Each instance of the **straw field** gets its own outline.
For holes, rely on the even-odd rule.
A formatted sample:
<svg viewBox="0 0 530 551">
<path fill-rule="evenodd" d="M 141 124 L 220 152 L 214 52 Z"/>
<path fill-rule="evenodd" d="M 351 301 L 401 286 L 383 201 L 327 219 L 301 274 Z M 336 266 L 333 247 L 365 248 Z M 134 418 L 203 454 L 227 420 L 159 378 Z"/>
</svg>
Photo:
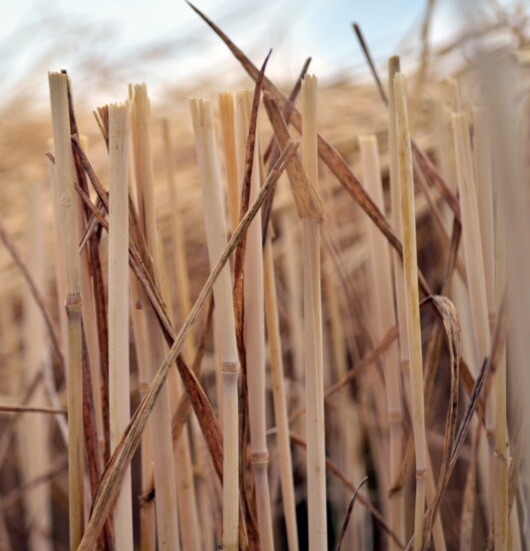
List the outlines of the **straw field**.
<svg viewBox="0 0 530 551">
<path fill-rule="evenodd" d="M 100 106 L 76 86 L 75 67 L 47 73 L 47 109 L 36 108 L 24 93 L 2 104 L 0 133 L 0 549 L 200 550 L 399 549 L 525 550 L 530 547 L 529 347 L 530 301 L 528 157 L 529 137 L 528 72 L 530 36 L 524 10 L 509 11 L 492 1 L 493 18 L 440 47 L 428 42 L 434 2 L 428 2 L 415 64 L 395 56 L 375 63 L 361 27 L 352 24 L 352 38 L 361 50 L 369 79 L 320 80 L 307 59 L 296 82 L 272 82 L 267 67 L 282 62 L 263 45 L 262 57 L 249 57 L 206 15 L 193 6 L 203 33 L 215 37 L 225 56 L 238 66 L 240 86 L 226 91 L 213 78 L 164 91 L 124 80 L 113 102 Z"/>
</svg>

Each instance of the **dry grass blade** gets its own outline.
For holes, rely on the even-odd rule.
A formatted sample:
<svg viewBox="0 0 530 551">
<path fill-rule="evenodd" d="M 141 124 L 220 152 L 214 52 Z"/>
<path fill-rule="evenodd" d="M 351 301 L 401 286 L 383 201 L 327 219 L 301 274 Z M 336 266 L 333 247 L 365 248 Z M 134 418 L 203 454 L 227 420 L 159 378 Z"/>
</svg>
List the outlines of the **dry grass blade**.
<svg viewBox="0 0 530 551">
<path fill-rule="evenodd" d="M 368 476 L 365 477 L 359 484 L 354 492 L 352 497 L 350 501 L 344 518 L 341 527 L 335 548 L 335 551 L 340 551 L 348 525 L 358 493 L 362 487 L 368 480 Z"/>
<path fill-rule="evenodd" d="M 489 372 L 494 372 L 505 347 L 507 331 L 508 331 L 508 316 L 506 300 L 504 299 L 499 310 L 497 322 L 493 332 L 491 354 L 483 363 L 470 396 L 469 402 L 462 419 L 452 445 L 449 463 L 444 480 L 440 480 L 443 484 L 436 490 L 440 493 L 443 492 L 455 467 L 462 446 L 467 436 L 472 418 L 476 411 L 479 397 L 484 388 L 485 382 Z M 431 505 L 425 515 L 425 521 L 433 514 L 433 506 Z M 414 543 L 414 537 L 408 544 L 407 549 L 411 549 Z"/>
<path fill-rule="evenodd" d="M 269 458 L 266 440 L 266 404 L 265 359 L 264 297 L 263 286 L 262 222 L 260 214 L 248 229 L 243 272 L 239 277 L 244 279 L 243 290 L 243 321 L 241 337 L 244 344 L 248 414 L 248 424 L 250 431 L 250 455 L 249 460 L 253 476 L 257 523 L 260 547 L 265 550 L 273 550 L 273 532 L 268 467 Z M 261 90 L 261 80 L 258 79 L 252 99 L 252 106 L 250 91 L 242 91 L 236 94 L 236 100 L 243 128 L 249 127 L 244 170 L 240 218 L 244 212 L 245 203 L 255 199 L 259 191 L 261 176 L 259 161 L 260 156 L 257 132 L 257 112 L 259 95 Z M 247 116 L 250 106 L 250 120 Z M 260 74 L 263 75 L 265 64 Z"/>
<path fill-rule="evenodd" d="M 450 475 L 449 468 L 451 453 L 456 431 L 459 387 L 459 374 L 461 359 L 461 347 L 460 324 L 457 312 L 451 301 L 445 297 L 435 296 L 425 300 L 431 302 L 437 301 L 438 305 L 435 310 L 442 322 L 445 332 L 449 351 L 451 375 L 451 386 L 449 404 L 447 411 L 443 453 L 438 478 L 437 491 L 434 499 L 429 506 L 430 513 L 425 524 L 424 541 L 429 542 L 430 534 L 438 509 L 444 489 L 447 485 L 448 479 Z"/>
<path fill-rule="evenodd" d="M 192 366 L 192 370 L 198 378 L 200 376 L 202 361 L 206 345 L 206 340 L 210 327 L 213 310 L 213 297 L 208 307 L 198 339 L 197 349 Z M 184 394 L 181 398 L 175 412 L 172 422 L 172 435 L 174 444 L 178 441 L 185 423 L 187 421 L 192 410 L 192 405 L 188 395 Z"/>
<path fill-rule="evenodd" d="M 284 150 L 275 167 L 265 182 L 256 201 L 241 221 L 211 273 L 194 304 L 193 308 L 178 334 L 171 348 L 134 415 L 120 444 L 111 458 L 101 479 L 94 501 L 91 518 L 87 526 L 79 551 L 91 550 L 115 500 L 125 472 L 138 445 L 147 421 L 166 380 L 168 369 L 176 359 L 185 338 L 194 323 L 214 284 L 231 254 L 248 228 L 274 183 L 280 176 L 291 157 L 296 153 L 297 144 L 291 144 Z M 181 360 L 178 367 L 188 394 L 192 390 L 191 400 L 207 442 L 211 441 L 211 431 L 219 435 L 220 431 L 210 404 L 204 394 L 196 395 L 196 391 L 201 388 L 195 377 L 188 368 L 183 366 Z M 212 458 L 217 464 L 218 472 L 222 470 L 219 464 L 221 458 L 214 454 Z M 204 420 L 204 413 L 208 413 L 208 417 Z M 214 442 L 221 442 L 218 436 Z"/>
<path fill-rule="evenodd" d="M 429 180 L 434 183 L 455 214 L 456 219 L 460 222 L 460 206 L 458 200 L 448 187 L 436 168 L 427 156 L 416 144 L 412 139 L 411 146 L 415 161 L 418 167 L 427 178 Z M 390 91 L 388 98 L 383 86 L 368 46 L 360 27 L 357 23 L 353 23 L 353 28 L 369 67 L 383 102 L 389 106 L 389 96 L 391 100 L 393 95 Z"/>
<path fill-rule="evenodd" d="M 394 248 L 402 255 L 402 245 L 385 218 L 373 203 L 358 180 L 339 153 L 318 133 L 318 152 L 321 159 L 330 169 L 345 189 L 380 229 Z M 258 78 L 259 71 L 248 58 L 230 39 L 221 29 L 202 12 L 192 4 L 188 2 L 191 7 L 223 41 L 253 80 Z M 271 81 L 265 77 L 263 83 L 263 88 L 268 91 L 281 108 L 286 104 L 287 99 Z M 300 133 L 302 128 L 302 118 L 300 112 L 294 107 L 290 118 L 293 125 Z M 426 295 L 432 294 L 426 279 L 419 273 L 420 284 Z"/>
<path fill-rule="evenodd" d="M 309 181 L 299 156 L 294 156 L 287 168 L 290 183 L 298 214 L 302 218 L 307 218 L 319 221 L 323 220 L 323 205 L 314 187 L 313 183 Z M 284 150 L 291 138 L 285 120 L 282 115 L 278 104 L 271 94 L 265 92 L 264 97 L 264 104 L 275 134 L 276 139 L 281 150 Z"/>
<path fill-rule="evenodd" d="M 40 407 L 36 406 L 23 406 L 25 405 L 17 406 L 8 406 L 0 405 L 0 413 L 10 414 L 19 413 L 32 413 L 55 414 L 59 414 L 66 415 L 67 411 L 63 409 L 43 406 Z"/>
<path fill-rule="evenodd" d="M 303 79 L 306 74 L 312 58 L 308 58 L 305 63 L 295 84 L 283 109 L 283 116 L 288 126 L 294 104 L 301 88 Z M 262 212 L 262 226 L 263 242 L 265 246 L 271 214 L 275 193 L 274 191 L 264 204 Z M 269 143 L 263 155 L 263 163 L 269 163 L 269 168 L 273 166 L 276 161 L 279 154 L 279 149 L 276 144 L 274 136 L 272 136 Z"/>
</svg>

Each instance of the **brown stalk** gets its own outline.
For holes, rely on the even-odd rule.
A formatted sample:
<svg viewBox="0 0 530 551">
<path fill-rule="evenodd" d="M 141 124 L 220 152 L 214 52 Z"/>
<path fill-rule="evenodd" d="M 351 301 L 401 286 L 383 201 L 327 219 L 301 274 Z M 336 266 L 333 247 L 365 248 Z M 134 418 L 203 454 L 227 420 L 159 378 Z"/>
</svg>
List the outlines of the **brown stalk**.
<svg viewBox="0 0 530 551">
<path fill-rule="evenodd" d="M 248 211 L 250 198 L 250 187 L 253 168 L 254 152 L 256 141 L 257 117 L 265 69 L 272 52 L 271 50 L 264 61 L 256 82 L 253 96 L 244 163 L 244 168 L 241 191 L 239 219 L 240 221 Z M 238 246 L 235 252 L 234 269 L 234 297 L 236 320 L 236 333 L 239 339 L 242 334 L 243 316 L 243 270 L 245 254 L 246 240 L 245 236 Z M 245 357 L 244 353 L 242 355 L 240 350 L 240 359 Z M 243 363 L 243 370 L 245 370 L 244 365 L 244 360 L 242 359 Z M 244 351 L 244 344 L 242 350 Z"/>
<path fill-rule="evenodd" d="M 27 406 L 23 405 L 19 406 L 8 406 L 0 405 L 0 413 L 12 414 L 21 413 L 32 413 L 55 414 L 67 415 L 67 411 L 64 409 L 42 406 Z"/>
<path fill-rule="evenodd" d="M 247 232 L 245 248 L 240 247 L 244 254 L 243 277 L 239 279 L 243 284 L 242 297 L 243 309 L 242 316 L 237 320 L 243 322 L 240 335 L 245 355 L 245 378 L 250 440 L 250 462 L 255 499 L 255 507 L 259 536 L 259 546 L 265 550 L 273 548 L 272 516 L 268 474 L 268 453 L 266 439 L 265 354 L 263 292 L 263 262 L 261 225 L 261 217 L 259 216 Z M 242 91 L 236 94 L 236 104 L 241 124 L 240 141 L 245 129 L 249 128 L 244 173 L 240 216 L 250 200 L 254 200 L 259 191 L 261 178 L 259 144 L 257 133 L 257 112 L 262 81 L 258 80 L 251 102 L 251 91 Z"/>
<path fill-rule="evenodd" d="M 82 314 L 84 326 L 83 332 L 88 352 L 89 365 L 91 372 L 91 379 L 96 385 L 96 390 L 90 390 L 94 401 L 96 426 L 94 428 L 96 438 L 99 442 L 96 452 L 108 457 L 109 445 L 108 369 L 107 334 L 105 295 L 99 255 L 99 237 L 97 233 L 90 239 L 88 248 L 80 251 L 81 272 Z M 60 72 L 66 76 L 69 116 L 70 134 L 80 137 L 75 114 L 71 82 L 65 69 Z M 85 233 L 89 214 L 88 207 L 76 195 L 76 207 L 78 211 L 78 231 L 81 236 Z M 87 177 L 77 156 L 73 155 L 74 166 L 77 180 L 73 185 L 78 185 L 88 194 Z M 102 463 L 103 457 L 97 461 Z"/>
<path fill-rule="evenodd" d="M 308 58 L 304 64 L 297 80 L 289 96 L 288 101 L 285 105 L 282 114 L 288 126 L 293 107 L 301 88 L 303 79 L 306 74 L 312 58 Z M 275 195 L 274 190 L 263 206 L 262 219 L 262 225 L 263 243 L 265 247 L 270 218 L 272 213 L 272 207 Z M 273 135 L 263 155 L 263 163 L 269 163 L 269 169 L 273 166 L 276 161 L 279 154 L 279 151 Z"/>
<path fill-rule="evenodd" d="M 241 400 L 243 407 L 240 408 L 239 439 L 241 461 L 242 465 L 241 476 L 241 486 L 243 490 L 243 502 L 246 515 L 250 543 L 257 545 L 259 537 L 253 519 L 256 509 L 256 503 L 244 490 L 245 486 L 244 477 L 247 470 L 247 456 L 246 451 L 249 429 L 249 405 L 247 397 L 248 391 L 246 361 L 246 353 L 244 335 L 244 273 L 246 241 L 246 235 L 235 250 L 234 267 L 234 284 L 233 296 L 235 315 L 237 345 L 241 367 Z M 241 194 L 239 202 L 239 220 L 243 217 L 248 210 L 250 197 L 250 189 L 254 163 L 256 140 L 257 118 L 265 70 L 272 51 L 269 51 L 261 67 L 254 90 L 248 123 L 248 135 L 245 146 L 245 157 L 242 177 Z M 240 107 L 244 106 L 240 101 Z M 235 103 L 237 98 L 233 98 Z"/>
</svg>

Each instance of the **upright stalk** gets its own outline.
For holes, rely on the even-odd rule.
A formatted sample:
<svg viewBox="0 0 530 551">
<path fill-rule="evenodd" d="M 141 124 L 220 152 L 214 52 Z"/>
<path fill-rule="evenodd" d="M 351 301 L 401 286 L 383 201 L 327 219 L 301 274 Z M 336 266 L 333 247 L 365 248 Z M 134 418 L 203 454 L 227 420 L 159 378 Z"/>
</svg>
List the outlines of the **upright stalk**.
<svg viewBox="0 0 530 551">
<path fill-rule="evenodd" d="M 129 235 L 128 204 L 129 104 L 109 104 L 109 154 L 110 176 L 109 219 L 108 316 L 109 340 L 109 415 L 111 448 L 112 452 L 119 443 L 130 419 L 129 330 L 129 270 L 128 257 Z M 133 548 L 132 506 L 131 499 L 131 475 L 129 467 L 123 481 L 116 503 L 114 512 L 115 546 L 118 551 L 126 551 Z"/>
<path fill-rule="evenodd" d="M 427 450 L 424 411 L 423 370 L 422 349 L 419 302 L 416 232 L 415 205 L 411 148 L 407 107 L 406 77 L 398 72 L 394 78 L 394 85 L 396 120 L 396 131 L 401 199 L 401 206 L 403 237 L 403 259 L 405 283 L 405 308 L 407 320 L 407 336 L 410 359 L 411 406 L 415 448 L 416 474 L 416 488 L 414 534 L 414 551 L 422 550 L 423 538 L 427 462 L 426 455 Z"/>
<path fill-rule="evenodd" d="M 177 495 L 179 502 L 179 517 L 181 529 L 183 548 L 192 551 L 199 548 L 201 541 L 190 445 L 189 428 L 186 424 L 176 445 L 176 464 Z M 185 258 L 184 237 L 181 221 L 181 213 L 179 208 L 175 184 L 173 165 L 172 147 L 168 121 L 165 118 L 162 122 L 162 129 L 166 164 L 168 177 L 167 181 L 172 211 L 172 237 L 177 265 L 177 274 L 180 315 L 181 320 L 185 320 L 191 308 L 190 302 L 189 283 Z M 177 404 L 182 392 L 182 386 L 178 374 L 174 372 L 173 383 L 170 387 L 170 395 L 174 398 L 173 403 Z M 189 332 L 185 345 L 185 357 L 192 362 L 194 352 L 193 333 Z M 170 304 L 169 287 L 167 280 L 167 270 L 161 256 L 159 266 L 166 290 L 166 301 Z"/>
<path fill-rule="evenodd" d="M 62 73 L 51 72 L 48 76 L 50 93 L 53 130 L 55 149 L 55 166 L 59 200 L 60 223 L 63 228 L 64 247 L 65 283 L 68 344 L 67 349 L 68 448 L 69 509 L 70 549 L 77 549 L 83 535 L 84 519 L 84 488 L 83 483 L 84 463 L 83 450 L 84 440 L 83 417 L 82 340 L 82 324 L 81 311 L 82 301 L 80 287 L 80 262 L 78 248 L 78 238 L 74 181 L 75 179 L 71 145 L 68 100 L 68 87 L 67 76 Z"/>
<path fill-rule="evenodd" d="M 143 306 L 141 287 L 135 276 L 130 279 L 131 301 L 131 323 L 133 332 L 138 372 L 139 398 L 143 399 L 148 388 L 150 380 L 149 371 L 149 346 L 147 338 L 146 318 Z M 141 500 L 140 505 L 140 551 L 153 551 L 156 547 L 156 533 L 155 500 Z M 142 494 L 149 492 L 153 482 L 153 440 L 152 421 L 149 420 L 142 436 L 141 449 L 141 480 Z M 134 182 L 134 155 L 129 155 L 129 166 L 130 194 L 134 197 L 137 210 L 138 204 Z M 133 98 L 133 87 L 130 83 L 128 98 L 131 106 Z M 130 132 L 130 149 L 133 150 L 132 132 Z"/>
<path fill-rule="evenodd" d="M 398 342 L 394 341 L 384 354 L 384 367 L 388 425 L 389 429 L 389 479 L 391 483 L 396 480 L 399 474 L 403 457 L 403 417 Z M 374 290 L 377 337 L 380 341 L 397 322 L 394 309 L 389 246 L 380 231 L 370 222 L 368 230 L 374 281 Z M 364 181 L 367 190 L 377 207 L 384 213 L 384 203 L 377 141 L 375 136 L 361 136 L 359 140 L 361 153 Z M 403 491 L 394 493 L 389 500 L 390 525 L 400 539 L 404 539 L 404 498 Z M 396 543 L 390 540 L 390 549 L 397 549 Z"/>
<path fill-rule="evenodd" d="M 322 341 L 321 282 L 320 255 L 320 221 L 304 216 L 303 220 L 304 330 L 306 415 L 309 544 L 312 551 L 327 549 L 327 516 L 325 444 L 324 395 Z M 304 169 L 310 186 L 316 189 L 318 182 L 317 122 L 317 80 L 315 76 L 309 75 L 304 78 L 302 86 L 302 114 L 303 118 L 302 137 L 302 157 Z"/>
<path fill-rule="evenodd" d="M 156 492 L 156 516 L 159 548 L 173 551 L 180 549 L 174 458 L 171 431 L 171 416 L 168 387 L 165 385 L 152 412 L 152 427 L 157 429 L 153 431 L 154 475 Z M 158 259 L 158 245 L 154 197 L 154 188 L 150 128 L 150 104 L 145 84 L 134 85 L 134 93 L 132 105 L 132 132 L 134 151 L 134 162 L 140 222 L 145 236 L 147 246 L 152 256 L 151 272 L 157 281 Z M 155 376 L 159 365 L 163 363 L 164 355 L 163 341 L 156 314 L 150 302 L 145 300 L 143 305 L 146 318 L 147 341 L 149 348 L 149 364 L 151 379 Z"/>
<path fill-rule="evenodd" d="M 257 514 L 260 545 L 263 550 L 273 550 L 272 520 L 268 474 L 269 453 L 267 448 L 266 435 L 265 334 L 262 240 L 262 228 L 261 217 L 259 213 L 251 224 L 247 233 L 246 252 L 244 262 L 244 337 L 246 356 L 249 417 L 251 448 L 251 462 L 255 481 Z M 253 93 L 249 90 L 236 93 L 236 104 L 243 134 L 239 135 L 240 141 L 246 140 L 250 123 L 250 113 Z M 259 140 L 256 139 L 250 188 L 250 205 L 254 202 L 259 192 L 260 184 L 259 153 Z"/>
<path fill-rule="evenodd" d="M 296 505 L 293 478 L 293 471 L 288 418 L 286 393 L 281 344 L 276 287 L 273 258 L 272 244 L 269 235 L 265 244 L 264 257 L 265 308 L 266 312 L 267 331 L 269 343 L 272 387 L 276 423 L 278 431 L 279 466 L 284 516 L 286 525 L 289 551 L 298 551 L 298 535 L 296 517 Z"/>
<path fill-rule="evenodd" d="M 130 280 L 131 296 L 131 319 L 138 369 L 139 398 L 143 399 L 149 385 L 149 360 L 147 334 L 144 311 L 141 307 L 141 294 L 138 281 L 134 277 Z M 140 551 L 154 551 L 156 542 L 155 511 L 154 499 L 140 502 Z M 153 478 L 153 443 L 152 422 L 150 419 L 142 435 L 141 450 L 141 474 L 142 494 L 146 493 L 151 489 Z"/>
<path fill-rule="evenodd" d="M 223 549 L 230 551 L 237 551 L 239 546 L 238 535 L 239 507 L 238 388 L 239 363 L 235 330 L 235 322 L 232 298 L 232 286 L 230 269 L 227 264 L 221 272 L 213 287 L 215 306 L 214 312 L 222 363 L 223 389 L 223 417 L 222 421 L 223 445 Z M 197 152 L 200 180 L 202 189 L 210 266 L 214 267 L 226 247 L 227 233 L 222 192 L 215 139 L 212 104 L 209 100 L 193 98 L 190 102 Z"/>
</svg>

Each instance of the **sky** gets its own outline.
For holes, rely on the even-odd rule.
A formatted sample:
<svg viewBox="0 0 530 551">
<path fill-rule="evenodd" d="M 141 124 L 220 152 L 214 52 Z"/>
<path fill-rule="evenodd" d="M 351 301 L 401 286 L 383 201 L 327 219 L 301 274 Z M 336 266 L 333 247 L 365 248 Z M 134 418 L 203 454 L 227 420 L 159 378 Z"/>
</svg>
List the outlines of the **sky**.
<svg viewBox="0 0 530 551">
<path fill-rule="evenodd" d="M 241 70 L 226 49 L 183 0 L 20 0 L 14 1 L 2 0 L 2 16 L 0 22 L 0 102 L 13 93 L 40 91 L 48 69 L 66 68 L 84 92 L 110 93 L 117 82 L 146 80 L 153 87 L 188 85 L 199 79 L 215 79 L 221 85 L 239 77 Z M 268 72 L 272 78 L 293 81 L 307 56 L 312 55 L 312 71 L 324 80 L 331 80 L 340 75 L 352 75 L 365 70 L 363 59 L 351 29 L 351 21 L 359 22 L 376 58 L 382 61 L 394 53 L 408 53 L 412 62 L 416 59 L 419 30 L 426 10 L 427 0 L 377 0 L 369 2 L 361 0 L 196 0 L 197 6 L 211 17 L 258 64 L 270 48 L 274 48 Z M 460 32 L 464 18 L 459 16 L 459 0 L 437 0 L 431 37 L 434 43 L 443 43 Z M 467 4 L 474 7 L 491 3 L 468 0 Z"/>
</svg>

